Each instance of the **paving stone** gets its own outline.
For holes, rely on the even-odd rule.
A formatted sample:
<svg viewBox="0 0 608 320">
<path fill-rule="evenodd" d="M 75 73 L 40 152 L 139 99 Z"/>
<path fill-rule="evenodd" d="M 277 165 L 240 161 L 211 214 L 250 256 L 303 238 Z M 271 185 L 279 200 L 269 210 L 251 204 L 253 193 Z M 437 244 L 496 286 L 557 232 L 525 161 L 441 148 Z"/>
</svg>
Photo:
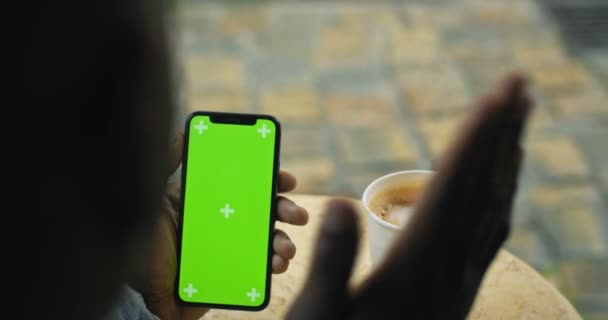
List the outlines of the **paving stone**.
<svg viewBox="0 0 608 320">
<path fill-rule="evenodd" d="M 377 178 L 389 173 L 394 172 L 390 170 L 385 170 L 377 173 L 367 171 L 364 173 L 356 175 L 347 175 L 344 179 L 344 184 L 340 188 L 340 192 L 358 199 L 361 199 L 363 193 L 368 185 Z"/>
<path fill-rule="evenodd" d="M 555 242 L 559 244 L 559 252 L 562 257 L 573 258 L 584 256 L 606 256 L 608 252 L 608 236 L 603 214 L 606 212 L 596 189 L 589 185 L 576 186 L 568 185 L 546 185 L 530 191 L 530 202 L 540 210 L 542 221 L 546 226 Z"/>
<path fill-rule="evenodd" d="M 321 33 L 318 45 L 315 49 L 315 60 L 317 65 L 321 68 L 332 68 L 357 65 L 366 65 L 374 63 L 372 43 L 368 34 L 361 32 L 355 29 L 327 27 Z"/>
<path fill-rule="evenodd" d="M 377 9 L 371 12 L 366 13 L 369 17 L 370 27 L 374 32 L 374 36 L 379 37 L 383 37 L 385 34 L 389 37 L 397 34 L 404 29 L 404 24 L 399 13 L 397 10 L 383 6 L 383 9 Z"/>
<path fill-rule="evenodd" d="M 394 12 L 390 7 L 383 4 L 378 4 L 367 2 L 369 3 L 362 3 L 345 5 L 339 10 L 335 12 L 333 21 L 331 25 L 346 28 L 350 28 L 358 30 L 363 30 L 368 29 L 381 22 L 382 18 L 387 18 L 391 19 L 395 17 Z"/>
<path fill-rule="evenodd" d="M 468 8 L 461 5 L 461 3 L 447 2 L 443 4 L 441 10 L 427 4 L 421 3 L 407 2 L 402 7 L 406 21 L 408 25 L 434 26 L 446 30 L 456 27 L 460 27 L 467 22 L 466 18 L 467 10 Z"/>
<path fill-rule="evenodd" d="M 571 60 L 555 63 L 553 64 L 541 65 L 535 68 L 531 69 L 530 74 L 534 84 L 540 88 L 544 93 L 550 96 L 563 95 L 567 93 L 576 93 L 591 86 L 596 86 L 595 81 L 581 63 Z"/>
<path fill-rule="evenodd" d="M 337 127 L 353 127 L 382 128 L 388 124 L 392 124 L 397 125 L 398 118 L 396 112 L 392 99 L 384 95 L 370 95 L 340 94 L 336 93 L 324 97 L 323 101 L 323 105 L 326 110 L 327 116 L 331 124 Z"/>
<path fill-rule="evenodd" d="M 182 52 L 181 56 L 182 60 L 187 61 L 192 57 L 224 57 L 235 56 L 235 54 L 241 51 L 242 44 L 237 38 L 225 37 L 215 34 L 211 34 L 202 32 L 193 27 L 188 26 L 183 28 L 184 30 L 180 32 L 180 37 L 179 42 L 176 46 L 177 51 Z"/>
<path fill-rule="evenodd" d="M 533 98 L 534 102 L 534 108 L 531 114 L 527 124 L 527 130 L 531 131 L 535 131 L 550 130 L 554 128 L 555 122 L 552 117 L 547 110 L 550 108 L 548 103 L 543 101 L 539 99 Z"/>
<path fill-rule="evenodd" d="M 359 66 L 327 71 L 319 72 L 317 81 L 320 92 L 324 95 L 340 94 L 363 95 L 376 95 L 391 96 L 391 92 L 387 83 L 387 77 L 383 74 L 381 69 L 373 66 Z"/>
<path fill-rule="evenodd" d="M 301 193 L 324 194 L 328 194 L 334 192 L 337 181 L 335 177 L 336 169 L 334 161 L 326 157 L 316 157 L 318 158 L 298 159 L 294 159 L 282 161 L 281 164 L 283 169 L 288 171 L 297 177 L 298 181 L 298 184 L 294 192 Z"/>
<path fill-rule="evenodd" d="M 603 313 L 608 315 L 608 256 L 596 259 L 582 259 L 575 261 L 562 262 L 559 267 L 560 272 L 563 276 L 565 281 L 563 290 L 574 303 L 579 306 L 582 312 L 595 309 L 599 311 L 603 309 Z"/>
<path fill-rule="evenodd" d="M 248 66 L 248 82 L 258 90 L 264 90 L 268 89 L 273 90 L 277 87 L 294 86 L 313 86 L 314 80 L 310 64 L 305 61 L 300 61 L 289 58 L 278 58 L 270 54 L 261 56 L 251 57 Z"/>
<path fill-rule="evenodd" d="M 222 10 L 218 7 L 201 4 L 190 3 L 190 4 L 178 7 L 177 15 L 179 19 L 179 23 L 182 27 L 180 31 L 189 30 L 200 32 L 216 32 L 215 26 L 216 26 L 221 15 Z"/>
<path fill-rule="evenodd" d="M 441 61 L 442 52 L 440 48 L 438 30 L 430 27 L 411 27 L 394 34 L 390 40 L 390 46 L 389 57 L 386 58 L 387 61 L 391 61 L 397 65 L 407 65 L 434 64 Z"/>
<path fill-rule="evenodd" d="M 434 161 L 438 160 L 441 155 L 446 150 L 448 144 L 453 138 L 458 129 L 462 124 L 467 114 L 460 112 L 455 114 L 450 113 L 434 116 L 423 116 L 417 119 L 416 122 L 424 137 L 424 139 L 432 154 L 433 160 Z"/>
<path fill-rule="evenodd" d="M 270 24 L 268 29 L 273 29 L 278 31 L 283 30 L 293 32 L 299 32 L 294 34 L 312 32 L 316 32 L 322 26 L 326 24 L 330 18 L 338 8 L 329 2 L 320 3 L 294 2 L 288 3 L 275 1 L 269 6 L 268 11 L 271 17 Z"/>
<path fill-rule="evenodd" d="M 552 41 L 540 41 L 542 42 L 530 43 L 517 43 L 511 48 L 514 61 L 523 68 L 527 69 L 538 68 L 539 65 L 544 66 L 561 65 L 568 64 L 570 59 L 559 43 Z"/>
<path fill-rule="evenodd" d="M 546 23 L 540 23 L 537 25 L 528 25 L 522 26 L 526 29 L 505 34 L 504 40 L 509 43 L 509 47 L 507 49 L 511 58 L 519 62 L 518 57 L 516 54 L 519 50 L 524 49 L 533 50 L 531 51 L 541 55 L 546 54 L 548 58 L 555 54 L 564 56 L 568 56 L 566 48 L 564 48 L 561 36 L 553 30 L 545 27 Z M 552 63 L 554 60 L 543 60 L 539 57 L 535 64 L 533 58 L 528 60 L 529 64 L 521 65 L 521 69 L 530 68 L 547 63 Z M 552 52 L 543 52 L 541 51 L 554 51 Z"/>
<path fill-rule="evenodd" d="M 187 111 L 190 112 L 199 110 L 227 112 L 251 112 L 252 110 L 249 99 L 244 91 L 239 89 L 229 89 L 219 90 L 215 89 L 211 90 L 207 90 L 201 89 L 188 92 L 187 97 Z"/>
<path fill-rule="evenodd" d="M 260 31 L 269 24 L 269 15 L 266 6 L 261 6 L 244 5 L 242 6 L 236 6 L 222 12 L 223 13 L 218 20 L 218 31 L 228 35 L 233 35 L 246 32 L 247 33 L 252 33 Z"/>
<path fill-rule="evenodd" d="M 504 77 L 511 72 L 518 69 L 514 64 L 508 61 L 500 61 L 492 60 L 480 62 L 479 60 L 472 58 L 469 60 L 461 60 L 460 62 L 468 80 L 470 94 L 476 97 L 480 97 L 493 91 Z"/>
<path fill-rule="evenodd" d="M 259 92 L 261 109 L 263 113 L 270 114 L 275 116 L 283 121 L 316 122 L 321 121 L 321 115 L 316 94 L 312 87 L 306 86 L 285 86 L 265 89 Z"/>
<path fill-rule="evenodd" d="M 504 35 L 485 29 L 482 25 L 475 28 L 465 25 L 464 27 L 449 30 L 445 30 L 443 36 L 445 40 L 441 45 L 445 49 L 442 54 L 446 54 L 455 61 L 472 66 L 484 65 L 497 67 L 509 62 L 508 49 L 508 44 L 504 39 Z"/>
<path fill-rule="evenodd" d="M 536 169 L 532 161 L 528 155 L 527 151 L 525 151 L 522 165 L 520 169 L 518 184 L 518 194 L 517 192 L 518 201 L 522 202 L 525 207 L 520 209 L 525 216 L 524 218 L 528 219 L 531 216 L 536 216 L 537 213 L 535 209 L 529 202 L 529 200 L 526 196 L 530 189 L 532 189 L 542 184 L 542 182 L 536 173 Z"/>
<path fill-rule="evenodd" d="M 585 118 L 592 118 L 606 114 L 606 104 L 608 100 L 608 94 L 601 90 L 599 86 L 594 84 L 590 84 L 585 88 L 581 88 L 579 92 L 572 94 L 559 94 L 553 98 L 553 105 L 556 116 L 562 119 Z"/>
<path fill-rule="evenodd" d="M 608 150 L 606 147 L 606 141 L 608 141 L 608 127 L 601 128 L 593 127 L 582 130 L 578 130 L 574 133 L 581 149 L 587 159 L 591 165 L 591 169 L 592 177 L 597 177 L 598 181 L 603 187 L 605 203 L 608 203 L 608 166 L 605 164 L 608 163 Z"/>
<path fill-rule="evenodd" d="M 355 163 L 389 162 L 396 161 L 406 164 L 415 165 L 419 159 L 417 152 L 409 141 L 404 131 L 398 126 L 390 126 L 385 123 L 380 126 L 373 128 L 358 128 L 335 130 L 335 135 L 337 147 L 340 157 L 346 163 L 350 164 Z"/>
<path fill-rule="evenodd" d="M 400 73 L 398 77 L 402 97 L 409 110 L 416 112 L 423 112 L 443 110 L 454 110 L 467 108 L 470 104 L 470 100 L 463 75 L 458 69 L 450 65 L 440 65 L 432 68 L 423 68 L 409 69 Z"/>
<path fill-rule="evenodd" d="M 559 265 L 554 264 L 538 270 L 542 276 L 546 279 L 559 291 L 567 297 L 567 293 L 564 291 L 566 287 L 566 281 L 564 275 L 559 268 Z"/>
<path fill-rule="evenodd" d="M 317 124 L 312 124 L 308 123 L 302 124 L 285 123 L 280 117 L 279 119 L 282 123 L 282 135 L 281 152 L 282 162 L 289 162 L 293 160 L 299 161 L 308 159 L 331 158 L 332 155 L 324 126 Z"/>
<path fill-rule="evenodd" d="M 581 178 L 589 175 L 589 167 L 580 150 L 576 143 L 571 138 L 564 134 L 549 132 L 530 132 L 528 138 L 525 142 L 525 147 L 527 155 L 533 162 L 536 170 L 538 174 L 550 179 L 559 178 Z"/>
<path fill-rule="evenodd" d="M 498 2 L 487 2 L 471 5 L 473 14 L 468 18 L 472 18 L 474 22 L 487 26 L 495 26 L 507 29 L 510 27 L 516 27 L 525 24 L 534 23 L 538 21 L 539 17 L 537 12 L 531 7 L 529 2 L 525 1 L 514 1 L 506 2 L 502 1 Z"/>
<path fill-rule="evenodd" d="M 608 54 L 606 54 L 606 56 L 603 61 L 606 63 L 604 64 L 602 64 L 601 67 L 597 68 L 599 69 L 599 73 L 600 75 L 605 88 L 608 90 Z"/>
<path fill-rule="evenodd" d="M 514 228 L 519 228 L 522 226 L 527 229 L 537 232 L 534 225 L 538 219 L 539 214 L 532 205 L 528 196 L 527 195 L 530 191 L 538 187 L 541 184 L 531 172 L 524 170 L 520 170 L 516 193 L 513 201 L 512 218 L 511 223 Z"/>
<path fill-rule="evenodd" d="M 608 319 L 608 312 L 582 312 L 581 316 L 582 316 L 583 319 L 588 320 L 603 320 Z"/>
<path fill-rule="evenodd" d="M 194 56 L 188 58 L 185 62 L 185 68 L 188 84 L 192 88 L 224 87 L 235 88 L 243 88 L 245 85 L 244 67 L 242 61 L 235 57 Z"/>
<path fill-rule="evenodd" d="M 316 44 L 317 38 L 315 34 L 298 32 L 298 37 L 294 37 L 291 31 L 280 29 L 271 29 L 254 35 L 254 37 L 252 54 L 262 68 L 273 68 L 273 63 L 278 63 L 282 65 L 289 63 L 291 67 L 296 67 L 298 72 L 303 71 L 311 73 L 312 69 L 313 56 L 312 47 Z M 299 70 L 304 67 L 307 70 Z"/>
<path fill-rule="evenodd" d="M 525 224 L 521 224 L 519 225 L 513 225 L 511 233 L 505 244 L 505 248 L 538 270 L 541 270 L 551 264 L 551 259 L 547 251 L 546 246 L 536 230 L 531 229 L 529 225 Z"/>
</svg>

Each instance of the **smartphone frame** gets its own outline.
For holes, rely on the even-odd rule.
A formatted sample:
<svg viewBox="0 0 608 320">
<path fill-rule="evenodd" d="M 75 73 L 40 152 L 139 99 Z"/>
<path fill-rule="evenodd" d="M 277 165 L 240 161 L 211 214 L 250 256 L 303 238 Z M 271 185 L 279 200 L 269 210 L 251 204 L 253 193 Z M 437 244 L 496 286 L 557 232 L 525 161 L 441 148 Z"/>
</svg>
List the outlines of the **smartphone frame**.
<svg viewBox="0 0 608 320">
<path fill-rule="evenodd" d="M 278 195 L 278 180 L 280 164 L 281 125 L 277 119 L 272 116 L 263 114 L 254 114 L 200 111 L 196 111 L 189 114 L 186 120 L 185 126 L 184 143 L 182 162 L 180 202 L 179 215 L 178 219 L 179 223 L 177 233 L 177 265 L 174 294 L 178 302 L 187 305 L 209 308 L 235 310 L 250 311 L 260 311 L 266 308 L 269 304 L 271 292 L 272 264 L 272 259 L 274 252 L 272 246 L 275 230 L 277 197 Z M 265 289 L 264 300 L 260 306 L 250 306 L 223 304 L 190 302 L 182 300 L 179 294 L 179 290 L 181 263 L 182 229 L 184 209 L 185 194 L 188 152 L 191 121 L 195 116 L 208 116 L 212 123 L 216 123 L 254 126 L 259 119 L 272 121 L 275 125 L 275 142 L 273 162 L 273 172 L 271 198 L 269 229 L 267 248 L 266 288 Z"/>
</svg>

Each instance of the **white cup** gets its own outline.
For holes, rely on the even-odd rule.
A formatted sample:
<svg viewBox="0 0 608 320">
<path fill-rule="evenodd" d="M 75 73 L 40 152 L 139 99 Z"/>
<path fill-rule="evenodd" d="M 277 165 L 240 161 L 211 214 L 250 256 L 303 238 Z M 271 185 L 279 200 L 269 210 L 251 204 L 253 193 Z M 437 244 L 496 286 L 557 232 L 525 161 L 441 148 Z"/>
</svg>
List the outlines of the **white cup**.
<svg viewBox="0 0 608 320">
<path fill-rule="evenodd" d="M 369 184 L 364 191 L 362 197 L 362 203 L 367 212 L 368 230 L 368 241 L 372 267 L 376 266 L 383 260 L 386 253 L 394 241 L 399 231 L 407 225 L 408 217 L 403 221 L 402 225 L 398 225 L 387 222 L 371 211 L 369 205 L 372 200 L 379 192 L 391 187 L 410 182 L 429 179 L 433 172 L 429 170 L 407 170 L 388 174 L 378 178 Z"/>
</svg>

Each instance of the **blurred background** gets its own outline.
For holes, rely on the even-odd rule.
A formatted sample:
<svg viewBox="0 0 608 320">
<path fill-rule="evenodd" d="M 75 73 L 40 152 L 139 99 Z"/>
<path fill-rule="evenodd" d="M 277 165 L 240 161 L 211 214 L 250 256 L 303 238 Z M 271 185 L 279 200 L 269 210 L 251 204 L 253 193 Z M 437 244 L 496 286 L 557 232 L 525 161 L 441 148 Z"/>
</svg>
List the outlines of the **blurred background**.
<svg viewBox="0 0 608 320">
<path fill-rule="evenodd" d="M 300 182 L 296 192 L 360 197 L 365 186 L 378 176 L 397 170 L 431 168 L 475 98 L 485 93 L 510 69 L 526 70 L 532 81 L 532 93 L 536 101 L 536 109 L 527 131 L 527 158 L 521 179 L 515 212 L 514 228 L 506 247 L 540 271 L 564 293 L 587 319 L 608 319 L 608 0 L 452 0 L 386 1 L 206 1 L 184 0 L 178 8 L 176 44 L 181 67 L 182 91 L 180 128 L 186 115 L 195 110 L 266 113 L 276 116 L 283 123 L 282 167 L 294 173 Z"/>
</svg>

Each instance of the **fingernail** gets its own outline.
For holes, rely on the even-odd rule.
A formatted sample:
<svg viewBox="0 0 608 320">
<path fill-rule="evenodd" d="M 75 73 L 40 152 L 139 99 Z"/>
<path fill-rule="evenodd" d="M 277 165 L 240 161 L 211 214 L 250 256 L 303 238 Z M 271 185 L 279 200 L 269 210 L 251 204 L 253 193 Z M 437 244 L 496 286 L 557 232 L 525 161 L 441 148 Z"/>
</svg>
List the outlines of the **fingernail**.
<svg viewBox="0 0 608 320">
<path fill-rule="evenodd" d="M 291 212 L 295 212 L 297 208 L 297 207 L 294 202 L 289 199 L 285 198 L 281 199 L 284 200 L 284 207 L 286 211 Z"/>
</svg>

